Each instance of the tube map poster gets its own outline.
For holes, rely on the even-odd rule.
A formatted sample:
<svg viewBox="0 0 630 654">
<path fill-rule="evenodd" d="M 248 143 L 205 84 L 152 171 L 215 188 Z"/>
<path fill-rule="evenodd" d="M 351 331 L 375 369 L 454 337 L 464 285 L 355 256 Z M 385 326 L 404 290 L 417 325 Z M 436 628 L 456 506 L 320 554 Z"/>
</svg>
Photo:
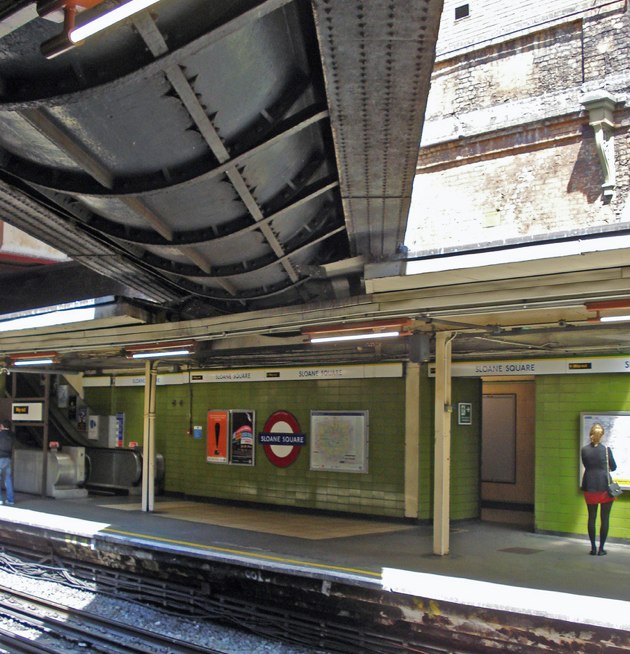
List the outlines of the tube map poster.
<svg viewBox="0 0 630 654">
<path fill-rule="evenodd" d="M 311 411 L 311 435 L 310 470 L 338 471 L 360 473 L 368 473 L 368 411 Z"/>
</svg>

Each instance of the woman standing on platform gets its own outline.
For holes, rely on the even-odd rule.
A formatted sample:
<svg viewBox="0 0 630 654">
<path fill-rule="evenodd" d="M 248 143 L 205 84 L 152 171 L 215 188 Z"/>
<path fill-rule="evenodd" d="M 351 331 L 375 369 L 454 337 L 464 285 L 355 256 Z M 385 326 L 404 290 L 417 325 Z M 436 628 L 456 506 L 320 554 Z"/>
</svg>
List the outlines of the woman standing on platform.
<svg viewBox="0 0 630 654">
<path fill-rule="evenodd" d="M 590 555 L 607 555 L 604 546 L 608 535 L 610 514 L 614 498 L 609 495 L 608 490 L 610 471 L 614 471 L 617 467 L 611 449 L 601 444 L 604 433 L 604 427 L 598 423 L 594 423 L 589 431 L 590 443 L 581 449 L 581 458 L 585 469 L 581 484 L 588 510 L 588 533 L 591 544 Z M 596 521 L 598 508 L 601 504 L 600 533 L 599 549 L 596 548 Z"/>
</svg>

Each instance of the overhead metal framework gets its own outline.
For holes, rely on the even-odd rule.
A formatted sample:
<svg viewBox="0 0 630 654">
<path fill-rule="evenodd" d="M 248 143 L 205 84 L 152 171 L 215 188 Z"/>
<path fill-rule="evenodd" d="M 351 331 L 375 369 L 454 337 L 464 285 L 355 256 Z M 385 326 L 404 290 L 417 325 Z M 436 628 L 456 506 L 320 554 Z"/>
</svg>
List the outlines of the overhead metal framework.
<svg viewBox="0 0 630 654">
<path fill-rule="evenodd" d="M 0 10 L 0 218 L 45 241 L 92 270 L 124 286 L 129 294 L 177 318 L 192 318 L 339 299 L 363 292 L 363 263 L 394 257 L 403 237 L 441 9 L 441 1 L 226 0 L 210 3 L 203 0 L 162 0 L 153 7 L 49 60 L 42 46 L 59 34 L 60 25 L 49 19 L 50 2 L 2 2 Z"/>
</svg>

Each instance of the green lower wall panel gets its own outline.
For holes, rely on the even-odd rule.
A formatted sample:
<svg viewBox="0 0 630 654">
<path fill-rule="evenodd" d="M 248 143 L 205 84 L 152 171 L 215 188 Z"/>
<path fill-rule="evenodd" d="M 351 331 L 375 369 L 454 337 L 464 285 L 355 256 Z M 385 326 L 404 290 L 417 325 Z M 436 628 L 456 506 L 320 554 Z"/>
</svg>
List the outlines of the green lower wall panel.
<svg viewBox="0 0 630 654">
<path fill-rule="evenodd" d="M 453 416 L 451 426 L 451 451 L 450 516 L 452 520 L 474 519 L 480 516 L 480 475 L 481 415 L 481 382 L 477 379 L 455 378 L 452 381 L 452 394 Z M 425 371 L 421 379 L 421 430 L 420 487 L 419 518 L 425 520 L 431 519 L 433 515 L 434 487 L 434 421 L 435 417 L 434 396 L 434 378 L 428 378 Z M 471 425 L 458 425 L 457 406 L 459 402 L 471 403 L 472 407 Z"/>
<path fill-rule="evenodd" d="M 166 472 L 166 491 L 191 496 L 252 502 L 393 517 L 404 517 L 405 379 L 372 379 L 158 386 L 156 409 L 156 448 L 164 456 Z M 309 470 L 309 445 L 303 449 L 294 465 L 280 469 L 269 462 L 261 446 L 256 444 L 254 466 L 215 464 L 206 462 L 207 412 L 213 409 L 244 409 L 256 412 L 255 432 L 261 431 L 265 421 L 274 411 L 285 410 L 294 414 L 308 438 L 311 410 L 369 410 L 369 473 L 326 472 Z M 452 477 L 451 514 L 453 519 L 474 518 L 479 516 L 479 493 L 480 393 L 478 380 L 453 380 L 453 402 L 464 401 L 473 403 L 473 425 L 459 427 L 454 416 L 452 439 Z M 125 443 L 143 440 L 144 388 L 114 386 L 110 388 L 89 388 L 85 395 L 91 413 L 109 415 L 125 413 Z M 425 367 L 421 380 L 420 506 L 419 519 L 431 519 L 433 504 L 433 380 L 427 377 Z M 194 439 L 191 427 L 203 425 L 203 439 Z"/>
<path fill-rule="evenodd" d="M 350 380 L 158 386 L 156 408 L 156 449 L 164 456 L 166 471 L 166 491 L 191 496 L 225 499 L 396 517 L 404 516 L 404 379 L 358 379 Z M 309 470 L 309 446 L 304 447 L 295 463 L 285 469 L 270 464 L 261 445 L 256 444 L 254 466 L 207 463 L 206 458 L 207 412 L 213 409 L 242 409 L 256 411 L 255 432 L 261 431 L 266 420 L 274 411 L 285 410 L 294 414 L 308 438 L 311 410 L 369 410 L 369 468 L 367 473 L 327 472 Z M 144 388 L 89 388 L 85 398 L 93 413 L 125 413 L 125 445 L 131 440 L 142 442 Z M 195 439 L 189 429 L 197 424 L 203 426 L 203 439 Z"/>
<path fill-rule="evenodd" d="M 630 411 L 630 381 L 626 375 L 610 374 L 602 375 L 539 376 L 536 381 L 536 472 L 535 517 L 537 530 L 582 535 L 586 535 L 587 510 L 579 484 L 580 443 L 579 422 L 581 412 L 601 412 Z M 626 493 L 616 500 L 611 515 L 609 538 L 630 539 L 630 493 Z"/>
<path fill-rule="evenodd" d="M 404 445 L 405 379 L 368 379 L 358 380 L 158 386 L 156 426 L 157 447 L 166 460 L 166 491 L 187 495 L 395 517 L 404 517 Z M 624 374 L 594 375 L 539 376 L 536 380 L 536 434 L 535 527 L 539 531 L 586 536 L 586 508 L 579 486 L 579 416 L 582 411 L 630 411 L 630 383 Z M 254 409 L 258 432 L 271 412 L 282 409 L 292 412 L 308 435 L 311 409 L 334 410 L 368 410 L 370 422 L 369 473 L 361 474 L 310 471 L 308 446 L 293 465 L 284 469 L 273 466 L 257 444 L 255 466 L 218 465 L 206 463 L 206 416 L 209 409 Z M 455 520 L 479 517 L 480 381 L 475 379 L 453 379 L 453 405 L 464 401 L 472 404 L 472 426 L 458 425 L 455 411 L 452 430 L 451 518 Z M 125 444 L 132 440 L 142 442 L 144 388 L 87 388 L 86 400 L 93 414 L 125 413 Z M 419 519 L 430 520 L 433 510 L 433 383 L 422 368 L 420 401 L 421 435 L 420 445 Z M 610 538 L 630 540 L 630 492 L 616 500 L 611 519 Z M 204 426 L 204 438 L 196 441 L 189 432 L 191 425 Z"/>
</svg>

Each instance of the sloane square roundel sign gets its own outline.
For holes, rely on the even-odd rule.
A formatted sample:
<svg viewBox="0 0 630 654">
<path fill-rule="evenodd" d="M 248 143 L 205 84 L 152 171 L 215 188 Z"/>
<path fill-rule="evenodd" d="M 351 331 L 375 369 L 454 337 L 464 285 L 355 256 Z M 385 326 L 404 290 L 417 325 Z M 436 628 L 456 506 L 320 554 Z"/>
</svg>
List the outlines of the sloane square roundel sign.
<svg viewBox="0 0 630 654">
<path fill-rule="evenodd" d="M 259 434 L 259 439 L 263 446 L 264 452 L 271 463 L 278 467 L 286 467 L 294 463 L 299 455 L 301 447 L 305 444 L 305 436 L 301 431 L 297 418 L 287 411 L 276 411 L 266 421 L 263 432 Z"/>
</svg>

